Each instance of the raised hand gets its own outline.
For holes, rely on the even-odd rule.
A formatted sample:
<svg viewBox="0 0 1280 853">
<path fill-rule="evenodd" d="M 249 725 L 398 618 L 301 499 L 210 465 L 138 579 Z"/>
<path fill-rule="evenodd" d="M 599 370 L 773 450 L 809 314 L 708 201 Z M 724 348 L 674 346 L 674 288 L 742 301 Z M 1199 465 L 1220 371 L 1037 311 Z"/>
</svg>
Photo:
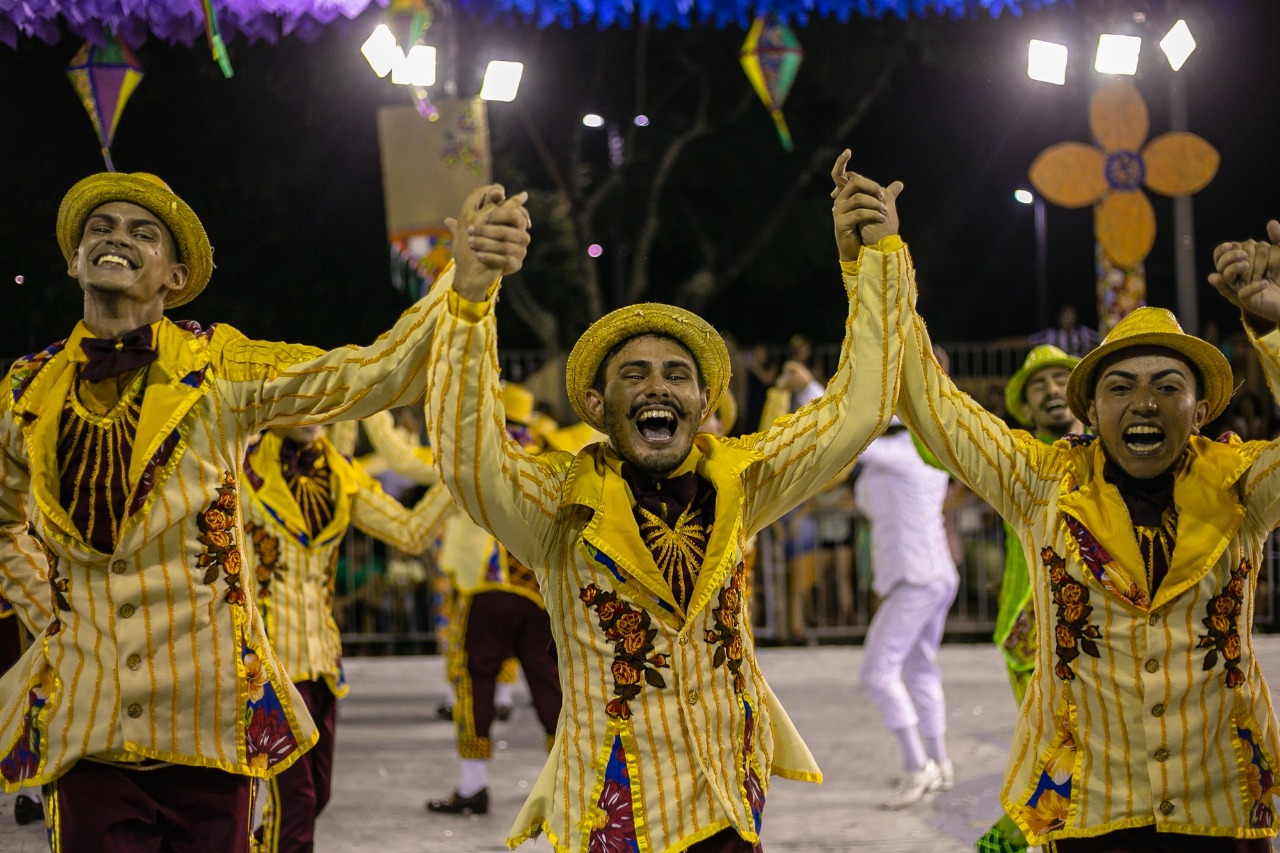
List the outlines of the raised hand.
<svg viewBox="0 0 1280 853">
<path fill-rule="evenodd" d="M 529 243 L 530 218 L 524 204 L 528 197 L 525 191 L 507 199 L 502 185 L 494 184 L 476 189 L 468 195 L 458 219 L 445 219 L 453 235 L 453 248 L 456 266 L 454 288 L 462 297 L 471 301 L 485 300 L 489 288 L 499 276 L 513 274 L 521 269 Z"/>
<path fill-rule="evenodd" d="M 896 208 L 896 197 L 903 187 L 899 181 L 886 188 L 859 174 L 845 170 L 852 153 L 846 149 L 836 160 L 831 173 L 835 187 L 832 192 L 836 239 L 841 261 L 856 261 L 862 244 L 873 244 L 886 236 L 898 233 L 898 218 Z"/>
<path fill-rule="evenodd" d="M 1210 274 L 1209 281 L 1221 295 L 1242 311 L 1251 325 L 1259 326 L 1280 324 L 1280 222 L 1272 219 L 1267 226 L 1269 242 L 1253 241 L 1223 243 L 1216 247 L 1214 253 L 1215 272 Z"/>
</svg>

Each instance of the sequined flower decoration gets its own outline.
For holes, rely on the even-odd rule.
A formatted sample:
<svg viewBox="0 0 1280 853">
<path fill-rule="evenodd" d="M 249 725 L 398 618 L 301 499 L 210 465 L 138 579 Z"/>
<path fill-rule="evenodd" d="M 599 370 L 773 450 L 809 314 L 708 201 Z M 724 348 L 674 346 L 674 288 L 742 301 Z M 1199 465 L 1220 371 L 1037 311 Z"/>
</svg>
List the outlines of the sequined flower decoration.
<svg viewBox="0 0 1280 853">
<path fill-rule="evenodd" d="M 1132 83 L 1117 80 L 1100 88 L 1090 103 L 1090 127 L 1097 146 L 1076 142 L 1059 143 L 1044 150 L 1033 163 L 1028 174 L 1033 185 L 1049 201 L 1069 209 L 1095 205 L 1095 232 L 1098 242 L 1115 266 L 1128 269 L 1144 261 L 1156 238 L 1154 209 L 1141 187 L 1168 196 L 1186 196 L 1205 188 L 1217 172 L 1219 153 L 1203 138 L 1187 132 L 1169 132 L 1147 141 L 1149 129 L 1147 106 Z"/>
</svg>

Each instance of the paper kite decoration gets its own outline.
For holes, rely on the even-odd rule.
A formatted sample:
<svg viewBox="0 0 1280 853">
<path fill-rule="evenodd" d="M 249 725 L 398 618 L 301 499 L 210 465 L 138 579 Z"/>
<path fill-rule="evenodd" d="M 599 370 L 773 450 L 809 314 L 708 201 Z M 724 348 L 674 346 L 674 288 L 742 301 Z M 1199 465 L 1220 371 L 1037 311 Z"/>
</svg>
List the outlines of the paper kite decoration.
<svg viewBox="0 0 1280 853">
<path fill-rule="evenodd" d="M 1154 210 L 1142 187 L 1170 197 L 1194 194 L 1207 185 L 1217 172 L 1219 153 L 1201 137 L 1187 132 L 1169 132 L 1147 141 L 1149 128 L 1147 107 L 1137 90 L 1127 81 L 1114 81 L 1097 90 L 1090 104 L 1090 127 L 1098 147 L 1071 141 L 1047 147 L 1033 163 L 1028 174 L 1033 185 L 1047 200 L 1069 209 L 1094 205 L 1095 254 L 1100 328 L 1104 332 L 1146 300 L 1144 261 L 1154 244 L 1156 230 Z"/>
<path fill-rule="evenodd" d="M 793 85 L 803 58 L 803 52 L 793 30 L 770 15 L 760 15 L 754 21 L 740 51 L 740 62 L 753 87 L 773 119 L 784 149 L 790 153 L 793 149 L 792 139 L 781 110 Z"/>
<path fill-rule="evenodd" d="M 115 171 L 110 154 L 110 147 L 122 113 L 130 97 L 144 75 L 141 65 L 129 49 L 115 38 L 108 37 L 101 46 L 85 42 L 66 69 L 66 73 L 88 113 L 98 137 L 107 170 Z"/>
</svg>

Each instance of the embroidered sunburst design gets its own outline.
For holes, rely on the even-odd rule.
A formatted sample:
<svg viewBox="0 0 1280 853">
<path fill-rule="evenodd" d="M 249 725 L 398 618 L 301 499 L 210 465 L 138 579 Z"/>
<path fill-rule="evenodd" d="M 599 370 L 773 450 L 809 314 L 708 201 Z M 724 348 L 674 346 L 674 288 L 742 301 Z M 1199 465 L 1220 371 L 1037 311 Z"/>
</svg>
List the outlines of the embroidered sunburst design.
<svg viewBox="0 0 1280 853">
<path fill-rule="evenodd" d="M 676 598 L 682 605 L 686 605 L 692 595 L 692 588 L 698 569 L 705 558 L 708 529 L 700 520 L 701 514 L 691 507 L 681 513 L 674 528 L 669 527 L 663 519 L 641 507 L 636 507 L 642 519 L 640 526 L 641 537 Z"/>
<path fill-rule="evenodd" d="M 313 537 L 318 536 L 333 518 L 333 501 L 331 495 L 329 471 L 326 460 L 321 457 L 312 471 L 299 473 L 287 478 L 287 484 L 296 501 L 309 528 L 306 532 Z"/>
</svg>

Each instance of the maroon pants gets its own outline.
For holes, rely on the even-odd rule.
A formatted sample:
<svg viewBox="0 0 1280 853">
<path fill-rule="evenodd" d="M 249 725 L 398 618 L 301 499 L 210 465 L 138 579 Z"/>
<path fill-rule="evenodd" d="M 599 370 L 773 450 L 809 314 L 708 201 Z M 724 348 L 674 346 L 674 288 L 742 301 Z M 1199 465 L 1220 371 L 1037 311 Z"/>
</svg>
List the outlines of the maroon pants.
<svg viewBox="0 0 1280 853">
<path fill-rule="evenodd" d="M 90 760 L 80 760 L 45 789 L 52 850 L 65 853 L 249 853 L 252 779 L 215 769 L 170 765 L 129 769 Z"/>
<path fill-rule="evenodd" d="M 1089 838 L 1067 839 L 1049 843 L 1049 853 L 1272 853 L 1271 839 L 1236 839 L 1207 836 L 1155 832 L 1155 827 L 1148 826 L 1120 830 Z"/>
<path fill-rule="evenodd" d="M 311 853 L 314 848 L 315 821 L 330 799 L 337 706 L 336 698 L 325 680 L 294 682 L 319 732 L 318 742 L 291 766 L 268 782 L 268 798 L 263 830 L 263 850 L 267 853 Z"/>
<path fill-rule="evenodd" d="M 539 721 L 548 735 L 555 734 L 562 698 L 553 648 L 549 617 L 545 611 L 530 599 L 515 593 L 491 591 L 476 594 L 470 597 L 463 648 L 466 656 L 466 668 L 471 684 L 472 721 L 476 738 L 488 739 L 494 717 L 494 699 L 497 677 L 504 661 L 514 656 L 519 662 L 529 686 Z"/>
<path fill-rule="evenodd" d="M 752 844 L 746 841 L 733 829 L 725 829 L 687 848 L 685 853 L 762 853 L 763 849 L 762 844 Z"/>
</svg>

